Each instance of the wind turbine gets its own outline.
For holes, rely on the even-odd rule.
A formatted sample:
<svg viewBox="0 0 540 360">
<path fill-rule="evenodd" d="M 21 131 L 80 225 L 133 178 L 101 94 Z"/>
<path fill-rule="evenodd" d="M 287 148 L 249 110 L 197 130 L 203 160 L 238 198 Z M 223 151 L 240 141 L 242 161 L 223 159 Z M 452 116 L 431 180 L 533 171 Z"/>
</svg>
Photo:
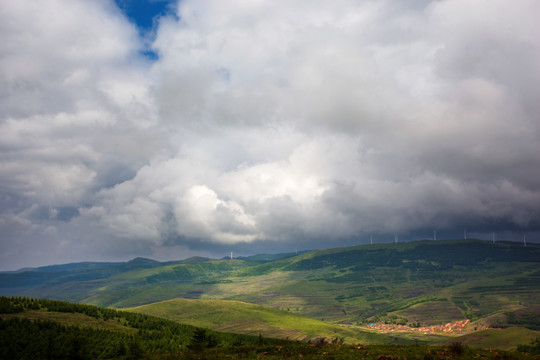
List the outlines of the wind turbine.
<svg viewBox="0 0 540 360">
<path fill-rule="evenodd" d="M 394 241 L 396 245 L 398 242 L 397 232 L 396 234 L 395 232 L 395 238 Z"/>
<path fill-rule="evenodd" d="M 233 253 L 231 250 L 230 257 L 230 261 L 234 260 L 233 259 Z"/>
<path fill-rule="evenodd" d="M 465 228 L 464 231 L 464 239 L 467 240 L 467 233 Z"/>
<path fill-rule="evenodd" d="M 436 234 L 436 230 L 434 230 L 434 238 L 435 242 L 437 239 Z"/>
<path fill-rule="evenodd" d="M 373 245 L 373 238 L 371 233 L 370 240 L 371 245 Z"/>
</svg>

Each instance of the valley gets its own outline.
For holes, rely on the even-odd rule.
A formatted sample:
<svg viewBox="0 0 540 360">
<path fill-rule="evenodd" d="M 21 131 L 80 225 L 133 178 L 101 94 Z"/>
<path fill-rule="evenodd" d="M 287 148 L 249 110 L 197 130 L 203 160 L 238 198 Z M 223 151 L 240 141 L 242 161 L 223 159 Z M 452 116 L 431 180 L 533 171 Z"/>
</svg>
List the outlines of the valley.
<svg viewBox="0 0 540 360">
<path fill-rule="evenodd" d="M 540 336 L 540 246 L 534 244 L 524 247 L 519 243 L 472 240 L 451 240 L 371 245 L 311 251 L 304 253 L 217 260 L 200 258 L 164 263 L 138 258 L 126 263 L 81 263 L 0 274 L 0 295 L 40 297 L 121 309 L 127 309 L 213 330 L 286 339 L 306 341 L 320 337 L 345 339 L 348 343 L 388 344 L 393 343 L 422 343 L 431 344 L 460 339 L 467 341 L 476 333 L 484 331 L 482 339 L 499 336 L 500 332 L 521 330 L 527 335 L 517 339 L 506 347 L 513 350 L 520 344 Z M 447 323 L 465 324 L 457 331 L 434 331 Z"/>
</svg>

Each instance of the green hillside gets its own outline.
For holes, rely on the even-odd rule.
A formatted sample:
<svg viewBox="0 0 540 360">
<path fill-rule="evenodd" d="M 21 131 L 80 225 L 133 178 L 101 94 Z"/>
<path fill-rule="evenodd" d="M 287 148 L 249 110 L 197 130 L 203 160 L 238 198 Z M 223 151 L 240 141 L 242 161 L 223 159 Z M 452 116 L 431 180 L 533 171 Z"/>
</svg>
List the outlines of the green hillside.
<svg viewBox="0 0 540 360">
<path fill-rule="evenodd" d="M 127 309 L 127 311 L 147 314 L 183 323 L 225 332 L 253 335 L 255 336 L 261 334 L 265 337 L 307 341 L 324 337 L 328 339 L 341 338 L 348 343 L 394 343 L 397 339 L 373 333 L 346 328 L 267 307 L 235 301 L 213 300 L 191 300 L 180 298 Z"/>
<path fill-rule="evenodd" d="M 148 315 L 78 304 L 40 299 L 0 297 L 0 359 L 80 359 L 84 360 L 97 359 L 125 360 L 140 359 L 181 360 L 208 359 L 303 359 L 307 360 L 324 359 L 346 360 L 359 358 L 372 360 L 391 359 L 443 359 L 458 358 L 464 360 L 483 358 L 488 360 L 509 359 L 533 360 L 537 358 L 540 351 L 538 340 L 521 346 L 519 352 L 509 352 L 498 350 L 477 349 L 455 342 L 448 345 L 431 346 L 419 345 L 345 345 L 337 338 L 331 341 L 316 340 L 311 343 L 268 339 L 261 337 L 230 334 L 201 329 Z M 218 302 L 209 302 L 195 317 L 205 317 L 209 323 L 218 323 L 222 320 L 212 321 L 211 316 L 201 314 L 206 310 L 219 312 L 223 305 Z M 180 300 L 168 302 L 175 307 L 179 305 L 190 311 L 197 311 L 197 307 Z M 246 309 L 245 303 L 225 307 L 234 312 Z M 267 312 L 254 307 L 252 313 L 265 318 Z M 168 312 L 167 306 L 156 304 L 155 308 Z M 508 330 L 503 337 L 511 335 Z"/>
<path fill-rule="evenodd" d="M 472 322 L 464 331 L 472 332 L 487 327 L 503 327 L 518 326 L 537 331 L 540 327 L 540 246 L 533 243 L 524 248 L 520 243 L 471 240 L 423 241 L 406 243 L 369 245 L 312 251 L 298 255 L 258 256 L 241 260 L 214 260 L 199 258 L 184 261 L 161 263 L 147 259 L 136 259 L 127 263 L 95 263 L 63 265 L 13 273 L 0 273 L 0 294 L 36 296 L 109 307 L 128 308 L 177 298 L 207 300 L 228 300 L 260 305 L 331 324 L 366 329 L 369 323 L 393 323 L 420 326 L 432 326 L 468 319 Z"/>
<path fill-rule="evenodd" d="M 267 344 L 283 344 L 271 339 L 210 331 L 195 327 L 148 315 L 72 303 L 41 299 L 0 297 L 0 359 L 137 359 L 162 354 L 216 347 L 225 347 Z"/>
</svg>

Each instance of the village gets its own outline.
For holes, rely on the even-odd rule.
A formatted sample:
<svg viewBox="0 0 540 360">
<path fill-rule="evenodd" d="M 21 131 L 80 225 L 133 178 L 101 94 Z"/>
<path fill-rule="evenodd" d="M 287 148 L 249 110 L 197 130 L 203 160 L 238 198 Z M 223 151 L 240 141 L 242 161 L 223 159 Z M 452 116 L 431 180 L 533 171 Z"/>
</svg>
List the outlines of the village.
<svg viewBox="0 0 540 360">
<path fill-rule="evenodd" d="M 378 323 L 374 323 L 367 325 L 367 328 L 371 330 L 376 330 L 384 333 L 397 331 L 404 332 L 417 332 L 425 334 L 448 333 L 456 333 L 458 334 L 463 332 L 465 327 L 469 324 L 470 320 L 468 319 L 466 320 L 458 321 L 442 325 L 438 325 L 421 327 L 412 327 L 405 325 L 392 324 Z"/>
</svg>

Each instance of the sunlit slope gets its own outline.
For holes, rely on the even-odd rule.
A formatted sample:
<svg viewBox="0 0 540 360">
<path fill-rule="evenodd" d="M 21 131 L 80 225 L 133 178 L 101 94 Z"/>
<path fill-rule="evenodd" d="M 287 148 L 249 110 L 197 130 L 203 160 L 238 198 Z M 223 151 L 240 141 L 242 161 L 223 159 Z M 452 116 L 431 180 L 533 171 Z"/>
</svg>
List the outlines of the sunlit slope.
<svg viewBox="0 0 540 360">
<path fill-rule="evenodd" d="M 516 343 L 528 343 L 530 339 L 538 336 L 538 332 L 522 329 L 490 330 L 456 339 L 467 345 L 424 346 L 417 344 L 408 346 L 398 345 L 366 345 L 367 341 L 362 341 L 362 347 L 356 344 L 352 346 L 328 343 L 311 344 L 238 334 L 225 333 L 206 330 L 150 315 L 42 299 L 0 297 L 0 345 L 2 359 L 33 358 L 72 359 L 168 359 L 225 358 L 318 359 L 326 358 L 339 359 L 396 359 L 449 358 L 478 359 L 537 359 L 535 354 L 501 352 L 497 349 L 514 348 Z M 226 301 L 203 301 L 209 305 L 192 307 L 193 301 L 179 299 L 180 303 L 169 302 L 177 314 L 179 305 L 187 312 L 195 312 L 192 316 L 209 319 L 207 324 L 218 324 L 224 321 L 221 304 L 237 318 L 246 319 L 244 312 L 251 316 L 265 317 L 265 311 L 249 310 L 250 304 L 231 304 Z M 167 306 L 157 307 L 161 313 L 171 313 Z M 378 336 L 377 343 L 392 340 Z M 311 323 L 311 328 L 318 330 L 319 325 Z M 281 322 L 288 322 L 278 315 Z M 486 350 L 473 349 L 480 346 Z M 247 318 L 249 324 L 254 322 Z"/>
<path fill-rule="evenodd" d="M 435 325 L 468 318 L 472 321 L 483 319 L 495 319 L 493 315 L 511 313 L 540 307 L 540 245 L 530 244 L 526 247 L 518 243 L 471 240 L 423 241 L 407 243 L 369 245 L 313 251 L 295 256 L 289 255 L 279 258 L 265 257 L 266 261 L 196 259 L 165 264 L 145 259 L 137 259 L 128 263 L 85 266 L 69 265 L 69 272 L 62 266 L 54 272 L 28 272 L 12 274 L 0 274 L 0 292 L 15 291 L 17 295 L 38 296 L 120 308 L 137 306 L 174 298 L 236 300 L 270 307 L 332 323 L 362 325 L 368 322 L 384 321 L 393 317 L 408 323 L 418 322 L 424 325 Z M 515 325 L 511 317 L 507 325 Z M 525 326 L 534 326 L 534 322 Z"/>
<path fill-rule="evenodd" d="M 538 246 L 523 247 L 514 243 L 492 243 L 481 241 L 427 241 L 411 243 L 376 245 L 314 251 L 294 257 L 260 264 L 238 260 L 232 261 L 216 261 L 190 265 L 186 264 L 137 270 L 116 275 L 110 282 L 82 301 L 95 304 L 122 307 L 143 304 L 174 297 L 237 300 L 266 305 L 327 321 L 353 323 L 389 312 L 398 311 L 409 320 L 425 323 L 436 323 L 485 316 L 501 310 L 515 310 L 522 307 L 539 305 L 535 295 L 540 287 L 539 258 Z"/>
<path fill-rule="evenodd" d="M 163 358 L 164 354 L 178 354 L 178 351 L 196 347 L 213 347 L 220 346 L 228 348 L 235 346 L 277 343 L 277 340 L 244 335 L 210 331 L 148 315 L 86 305 L 42 299 L 37 299 L 18 297 L 0 297 L 0 359 L 43 359 L 95 359 L 99 358 L 114 359 L 122 359 Z M 158 356 L 149 355 L 154 353 Z"/>
<path fill-rule="evenodd" d="M 434 325 L 467 318 L 474 320 L 502 311 L 512 311 L 539 306 L 540 274 L 539 268 L 540 254 L 538 245 L 524 248 L 521 244 L 462 241 L 431 241 L 386 245 L 363 246 L 350 248 L 316 251 L 293 258 L 287 263 L 283 261 L 243 269 L 244 280 L 240 277 L 234 281 L 250 283 L 257 282 L 268 285 L 263 289 L 259 288 L 255 291 L 235 292 L 235 287 L 229 284 L 229 298 L 267 305 L 334 322 L 351 323 L 382 320 L 395 314 L 410 322 Z"/>
<path fill-rule="evenodd" d="M 207 328 L 218 331 L 251 335 L 260 335 L 267 337 L 305 341 L 312 339 L 324 337 L 328 339 L 341 338 L 350 343 L 376 343 L 381 344 L 395 342 L 395 339 L 377 334 L 342 327 L 267 307 L 235 301 L 215 300 L 193 300 L 179 298 L 127 309 L 128 311 L 142 313 L 160 317 L 186 324 Z"/>
</svg>

